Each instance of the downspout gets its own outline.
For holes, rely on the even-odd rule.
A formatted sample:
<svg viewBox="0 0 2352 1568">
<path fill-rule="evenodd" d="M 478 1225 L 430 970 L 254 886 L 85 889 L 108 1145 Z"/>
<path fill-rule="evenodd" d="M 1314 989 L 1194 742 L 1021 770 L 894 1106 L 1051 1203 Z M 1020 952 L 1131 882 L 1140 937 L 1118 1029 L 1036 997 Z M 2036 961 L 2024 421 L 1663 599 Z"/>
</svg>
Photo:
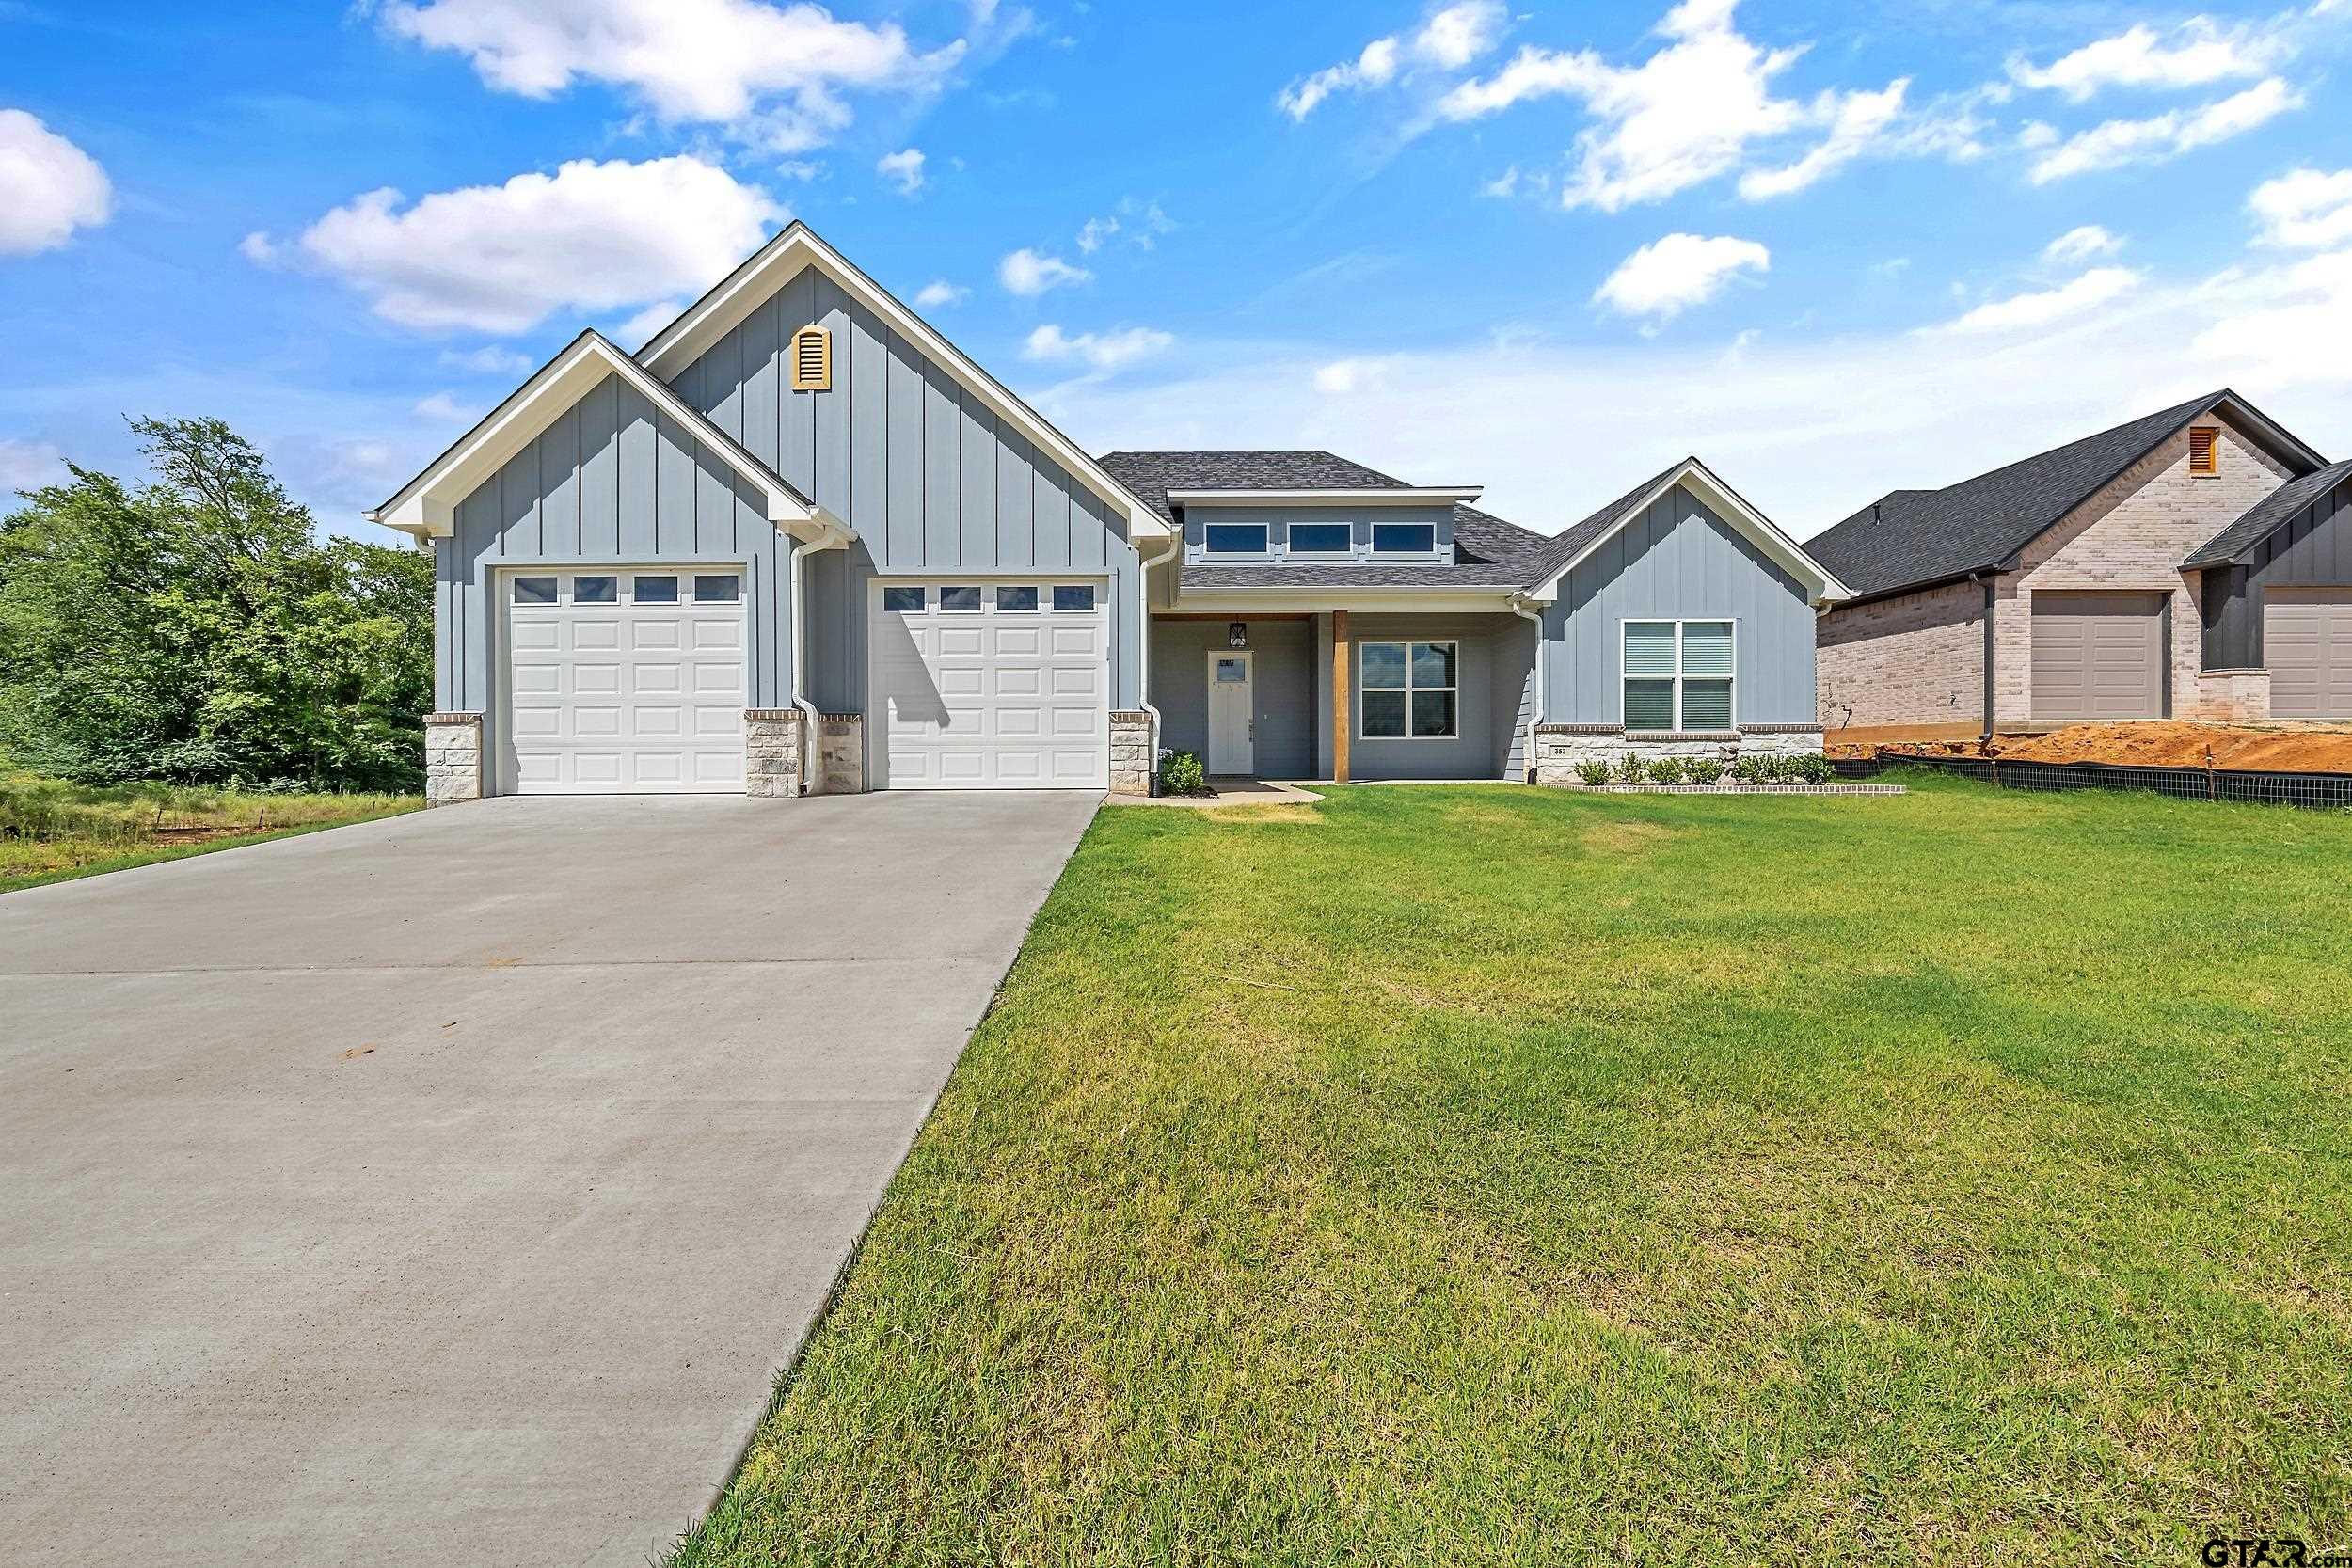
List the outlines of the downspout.
<svg viewBox="0 0 2352 1568">
<path fill-rule="evenodd" d="M 788 701 L 801 714 L 801 788 L 803 795 L 821 794 L 823 785 L 818 712 L 803 693 L 803 679 L 806 667 L 807 626 L 804 557 L 814 551 L 844 548 L 856 535 L 831 514 L 818 514 L 825 531 L 806 543 L 795 539 L 787 556 L 787 588 L 793 632 L 793 656 Z"/>
<path fill-rule="evenodd" d="M 1981 580 L 1984 593 L 1983 695 L 1983 727 L 1979 742 L 1988 746 L 1994 738 L 1995 727 L 1995 691 L 1994 657 L 1996 641 L 1994 623 L 1997 600 L 1997 578 L 1985 576 Z"/>
<path fill-rule="evenodd" d="M 1536 775 L 1536 732 L 1545 713 L 1545 657 L 1540 611 L 1528 609 L 1529 601 L 1514 594 L 1507 602 L 1514 613 L 1530 622 L 1535 627 L 1535 642 L 1533 660 L 1534 699 L 1530 717 L 1525 726 L 1524 767 L 1528 782 L 1533 782 Z"/>
<path fill-rule="evenodd" d="M 1165 563 L 1176 554 L 1183 545 L 1183 525 L 1179 519 L 1170 534 L 1168 549 L 1155 557 L 1146 558 L 1138 551 L 1141 619 L 1138 646 L 1139 708 L 1151 716 L 1149 762 L 1152 784 L 1147 787 L 1156 789 L 1163 715 L 1149 699 L 1151 600 L 1150 577 L 1152 567 Z"/>
</svg>

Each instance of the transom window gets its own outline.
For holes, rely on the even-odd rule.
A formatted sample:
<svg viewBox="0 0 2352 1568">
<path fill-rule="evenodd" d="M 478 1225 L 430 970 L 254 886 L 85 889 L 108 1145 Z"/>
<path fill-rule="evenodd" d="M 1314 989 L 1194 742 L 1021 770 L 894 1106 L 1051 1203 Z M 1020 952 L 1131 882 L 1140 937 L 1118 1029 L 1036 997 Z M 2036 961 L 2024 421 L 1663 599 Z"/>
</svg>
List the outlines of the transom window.
<svg viewBox="0 0 2352 1568">
<path fill-rule="evenodd" d="M 1294 555 L 1334 555 L 1350 553 L 1352 549 L 1352 526 L 1344 522 L 1292 523 L 1289 531 L 1289 550 Z"/>
<path fill-rule="evenodd" d="M 1436 548 L 1435 525 L 1427 523 L 1375 523 L 1372 529 L 1372 545 L 1375 554 L 1431 554 Z"/>
<path fill-rule="evenodd" d="M 1630 732 L 1728 732 L 1734 724 L 1734 622 L 1714 621 L 1628 621 L 1623 624 L 1623 724 Z"/>
<path fill-rule="evenodd" d="M 1369 641 L 1361 645 L 1360 667 L 1361 737 L 1368 738 L 1451 738 L 1458 734 L 1458 643 L 1452 641 L 1385 642 Z"/>
<path fill-rule="evenodd" d="M 1203 531 L 1204 547 L 1207 553 L 1215 555 L 1234 554 L 1263 555 L 1268 552 L 1268 532 L 1266 525 L 1262 523 L 1213 523 L 1206 524 Z"/>
</svg>

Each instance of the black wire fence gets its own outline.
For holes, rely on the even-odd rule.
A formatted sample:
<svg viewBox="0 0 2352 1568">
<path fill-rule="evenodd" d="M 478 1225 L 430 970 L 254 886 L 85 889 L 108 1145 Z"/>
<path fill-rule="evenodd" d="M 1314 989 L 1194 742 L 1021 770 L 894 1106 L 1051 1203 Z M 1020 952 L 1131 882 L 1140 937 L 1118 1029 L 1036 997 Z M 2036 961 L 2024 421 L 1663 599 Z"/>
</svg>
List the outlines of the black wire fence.
<svg viewBox="0 0 2352 1568">
<path fill-rule="evenodd" d="M 2012 788 L 2041 791 L 2092 789 L 2149 791 L 2180 800 L 2240 801 L 2323 809 L 2352 809 L 2352 774 L 2260 771 L 2217 768 L 2137 767 L 2090 763 L 2056 764 L 1965 757 L 1891 756 L 1868 759 L 1840 759 L 1833 764 L 1839 778 L 1867 781 L 1891 768 L 1921 768 Z"/>
</svg>

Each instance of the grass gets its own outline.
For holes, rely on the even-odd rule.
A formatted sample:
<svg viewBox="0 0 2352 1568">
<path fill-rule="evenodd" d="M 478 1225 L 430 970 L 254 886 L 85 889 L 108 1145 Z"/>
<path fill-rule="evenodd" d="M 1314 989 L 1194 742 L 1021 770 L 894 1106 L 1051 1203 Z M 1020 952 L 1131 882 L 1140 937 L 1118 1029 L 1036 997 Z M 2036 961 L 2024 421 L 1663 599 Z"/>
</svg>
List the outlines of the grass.
<svg viewBox="0 0 2352 1568">
<path fill-rule="evenodd" d="M 0 771 L 0 893 L 232 847 L 415 809 L 422 803 L 419 797 L 370 794 L 263 794 L 146 784 L 103 787 L 76 785 L 22 771 Z"/>
<path fill-rule="evenodd" d="M 2352 1544 L 2352 819 L 2100 794 L 2033 797 L 1929 778 L 1906 800 L 1583 798 L 1489 786 L 1338 790 L 1319 808 L 1104 812 L 1079 848 L 729 1492 L 675 1555 L 677 1564 L 1785 1562 L 1830 1551 L 1914 1563 L 2188 1563 L 2208 1535 L 2305 1535 L 2318 1551 Z"/>
</svg>

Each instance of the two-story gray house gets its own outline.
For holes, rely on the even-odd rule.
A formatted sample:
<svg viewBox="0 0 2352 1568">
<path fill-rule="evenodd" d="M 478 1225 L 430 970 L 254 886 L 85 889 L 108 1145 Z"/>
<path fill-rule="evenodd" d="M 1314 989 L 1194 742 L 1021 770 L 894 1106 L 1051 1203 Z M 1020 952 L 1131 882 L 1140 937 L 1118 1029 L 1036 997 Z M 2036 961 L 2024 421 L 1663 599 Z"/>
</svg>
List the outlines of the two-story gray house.
<svg viewBox="0 0 2352 1568">
<path fill-rule="evenodd" d="M 1323 451 L 1117 452 L 1091 457 L 802 224 L 792 224 L 634 355 L 585 332 L 371 516 L 429 543 L 437 560 L 437 712 L 427 717 L 429 790 L 436 801 L 502 793 L 826 792 L 914 788 L 1149 789 L 1159 754 L 1198 751 L 1213 774 L 1285 778 L 1565 780 L 1574 761 L 1632 751 L 1819 750 L 1813 650 L 1815 610 L 1846 595 L 1838 581 L 1694 458 L 1678 463 L 1560 532 L 1539 534 L 1477 510 L 1477 485 L 1416 485 Z"/>
</svg>

